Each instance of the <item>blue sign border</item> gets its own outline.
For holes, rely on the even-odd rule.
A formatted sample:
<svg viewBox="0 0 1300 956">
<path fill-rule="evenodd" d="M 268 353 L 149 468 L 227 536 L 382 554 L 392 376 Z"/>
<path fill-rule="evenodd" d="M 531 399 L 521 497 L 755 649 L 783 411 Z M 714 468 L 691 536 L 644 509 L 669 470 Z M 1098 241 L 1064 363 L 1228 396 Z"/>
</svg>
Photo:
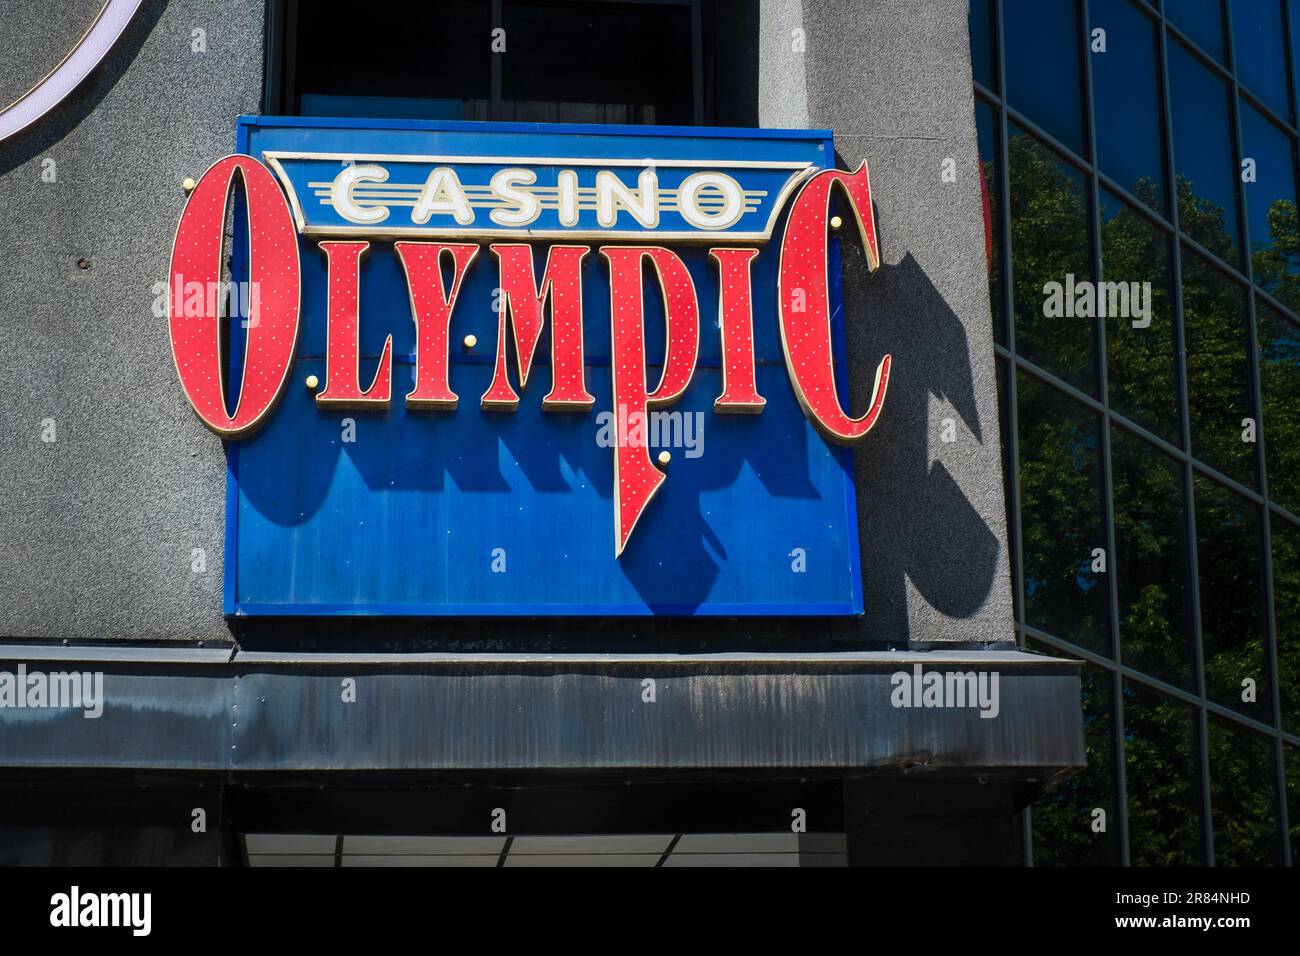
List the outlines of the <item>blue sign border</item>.
<svg viewBox="0 0 1300 956">
<path fill-rule="evenodd" d="M 864 612 L 856 492 L 851 449 L 833 445 L 830 450 L 844 470 L 844 520 L 850 566 L 851 601 L 843 603 L 709 603 L 703 615 L 692 604 L 679 609 L 628 604 L 421 604 L 407 603 L 323 604 L 255 603 L 237 601 L 237 578 L 239 481 L 238 477 L 239 441 L 223 441 L 227 463 L 223 611 L 226 617 L 388 617 L 392 618 L 497 617 L 828 617 L 861 616 Z M 242 115 L 237 120 L 236 152 L 248 154 L 254 127 L 518 133 L 536 133 L 650 137 L 699 137 L 759 139 L 821 139 L 829 161 L 835 157 L 832 132 L 826 129 L 795 130 L 718 127 L 489 122 L 429 120 L 355 119 L 332 117 L 273 117 Z M 836 383 L 841 395 L 849 395 L 839 241 L 830 237 L 830 296 L 832 335 L 837 355 L 842 357 L 836 367 Z M 237 278 L 238 265 L 246 256 L 246 229 L 241 227 L 237 208 L 232 255 L 232 278 Z M 231 342 L 232 373 L 243 365 L 242 342 Z M 779 241 L 779 234 L 774 232 L 771 242 Z"/>
</svg>

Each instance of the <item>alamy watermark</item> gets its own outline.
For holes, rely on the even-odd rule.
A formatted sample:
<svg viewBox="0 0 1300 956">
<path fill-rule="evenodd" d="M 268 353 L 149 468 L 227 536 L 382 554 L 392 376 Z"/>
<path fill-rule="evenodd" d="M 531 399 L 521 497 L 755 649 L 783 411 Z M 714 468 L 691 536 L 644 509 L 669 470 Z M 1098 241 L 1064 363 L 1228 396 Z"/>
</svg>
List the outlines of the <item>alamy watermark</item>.
<svg viewBox="0 0 1300 956">
<path fill-rule="evenodd" d="M 81 709 L 85 719 L 97 719 L 102 715 L 104 707 L 103 672 L 56 672 L 28 671 L 26 663 L 20 663 L 15 672 L 0 671 L 0 709 L 12 708 L 19 709 Z"/>
<path fill-rule="evenodd" d="M 1000 712 L 999 675 L 997 671 L 937 671 L 924 672 L 920 663 L 914 665 L 912 672 L 900 671 L 891 674 L 891 705 L 896 708 L 978 708 L 980 718 L 996 718 Z"/>
<path fill-rule="evenodd" d="M 1043 315 L 1049 318 L 1117 318 L 1132 319 L 1132 328 L 1148 328 L 1151 323 L 1151 282 L 1094 282 L 1087 280 L 1076 282 L 1074 274 L 1068 272 L 1065 283 L 1050 281 L 1044 284 L 1042 291 L 1044 296 Z"/>
<path fill-rule="evenodd" d="M 596 440 L 599 447 L 606 448 L 614 447 L 617 441 L 615 432 L 623 437 L 623 447 L 684 448 L 686 458 L 693 459 L 701 457 L 704 452 L 704 413 L 676 411 L 629 412 L 626 405 L 619 404 L 617 420 L 613 411 L 601 411 L 596 417 L 598 428 Z"/>
<path fill-rule="evenodd" d="M 155 282 L 151 290 L 154 296 L 151 309 L 156 318 L 166 318 L 172 306 L 186 319 L 224 314 L 242 319 L 244 328 L 257 327 L 260 297 L 258 281 L 183 282 L 177 272 L 171 286 L 161 281 Z M 222 307 L 228 302 L 228 311 Z"/>
<path fill-rule="evenodd" d="M 147 892 L 100 893 L 82 892 L 79 886 L 72 885 L 68 893 L 56 893 L 50 897 L 51 912 L 49 919 L 51 926 L 61 928 L 96 927 L 112 927 L 129 928 L 136 937 L 150 935 L 152 894 Z"/>
</svg>

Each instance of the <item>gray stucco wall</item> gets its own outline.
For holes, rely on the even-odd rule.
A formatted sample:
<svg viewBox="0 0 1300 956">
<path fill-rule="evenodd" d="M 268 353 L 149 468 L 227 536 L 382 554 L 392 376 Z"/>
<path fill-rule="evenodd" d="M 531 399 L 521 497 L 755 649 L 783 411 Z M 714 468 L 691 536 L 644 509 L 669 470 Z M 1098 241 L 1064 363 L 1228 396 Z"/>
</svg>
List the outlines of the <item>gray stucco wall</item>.
<svg viewBox="0 0 1300 956">
<path fill-rule="evenodd" d="M 985 236 L 968 42 L 967 5 L 959 0 L 934 0 L 924 3 L 763 0 L 758 111 L 760 125 L 833 128 L 841 168 L 870 167 L 883 267 L 870 275 L 861 249 L 846 244 L 844 256 L 845 295 L 854 413 L 866 408 L 878 359 L 888 351 L 895 359 L 887 399 L 877 426 L 855 453 L 866 616 L 843 629 L 844 636 L 920 642 L 1012 641 L 1012 609 L 994 358 L 985 261 Z M 942 176 L 948 160 L 955 182 Z"/>
<path fill-rule="evenodd" d="M 0 67 L 0 108 L 6 108 L 33 87 L 37 80 L 51 72 L 67 53 L 72 44 L 89 28 L 103 4 L 102 0 L 65 0 L 61 4 L 55 0 L 7 0 L 4 11 L 6 30 L 4 41 L 5 61 Z"/>
<path fill-rule="evenodd" d="M 103 64 L 50 115 L 0 145 L 0 300 L 5 320 L 0 352 L 0 638 L 226 640 L 229 636 L 220 612 L 225 463 L 220 442 L 200 427 L 178 393 L 164 318 L 153 314 L 154 283 L 166 280 L 170 241 L 185 197 L 179 184 L 233 148 L 233 117 L 258 110 L 261 92 L 263 10 L 261 2 L 147 0 Z M 0 37 L 0 89 L 25 91 L 50 68 L 49 56 L 27 59 L 28 44 L 69 49 L 89 25 L 84 4 L 28 0 L 6 14 Z M 193 30 L 204 29 L 207 53 L 192 52 Z M 206 572 L 191 572 L 194 548 L 205 551 Z M 53 159 L 56 182 L 42 180 L 45 159 Z M 55 442 L 41 440 L 47 419 L 53 419 Z"/>
<path fill-rule="evenodd" d="M 230 640 L 221 612 L 224 464 L 220 442 L 196 423 L 175 382 L 164 319 L 153 315 L 154 284 L 165 279 L 170 240 L 184 199 L 180 183 L 232 149 L 234 116 L 258 111 L 262 78 L 263 4 L 214 0 L 148 0 L 103 66 L 41 123 L 0 145 L 0 299 L 6 322 L 0 353 L 0 638 Z M 1012 634 L 992 348 L 983 259 L 983 232 L 964 2 L 758 0 L 757 112 L 762 126 L 831 127 L 847 169 L 866 158 L 871 168 L 885 266 L 868 277 L 860 250 L 846 249 L 845 275 L 855 412 L 861 410 L 880 354 L 894 353 L 894 376 L 881 422 L 856 455 L 867 616 L 834 625 L 840 636 L 860 641 L 1010 641 Z M 0 90 L 25 91 L 84 30 L 93 4 L 22 0 L 0 36 Z M 943 419 L 953 418 L 956 442 L 941 442 Z M 946 157 L 955 160 L 956 183 L 940 179 Z M 191 50 L 196 29 L 205 30 L 206 54 Z M 194 548 L 204 551 L 206 571 L 192 571 Z M 46 158 L 55 161 L 56 182 L 42 181 Z M 56 441 L 41 440 L 52 418 Z"/>
</svg>

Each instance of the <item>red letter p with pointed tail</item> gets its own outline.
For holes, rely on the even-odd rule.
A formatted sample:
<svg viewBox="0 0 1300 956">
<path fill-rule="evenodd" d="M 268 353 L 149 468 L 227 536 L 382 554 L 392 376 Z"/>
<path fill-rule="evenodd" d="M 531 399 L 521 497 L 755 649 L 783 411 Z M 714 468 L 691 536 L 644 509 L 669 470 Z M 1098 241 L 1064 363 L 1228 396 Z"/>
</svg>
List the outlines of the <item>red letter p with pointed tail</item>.
<svg viewBox="0 0 1300 956">
<path fill-rule="evenodd" d="M 687 389 L 695 372 L 699 343 L 699 311 L 693 283 L 683 261 L 667 248 L 642 246 L 606 246 L 599 249 L 610 269 L 613 406 L 615 419 L 614 480 L 615 555 L 620 557 L 639 518 L 665 479 L 665 475 L 653 465 L 644 437 L 644 427 L 629 434 L 624 423 L 636 416 L 644 423 L 649 409 L 663 407 L 677 400 Z M 660 382 L 653 391 L 647 391 L 642 278 L 642 260 L 649 260 L 658 277 L 663 296 L 667 329 L 666 350 Z"/>
</svg>

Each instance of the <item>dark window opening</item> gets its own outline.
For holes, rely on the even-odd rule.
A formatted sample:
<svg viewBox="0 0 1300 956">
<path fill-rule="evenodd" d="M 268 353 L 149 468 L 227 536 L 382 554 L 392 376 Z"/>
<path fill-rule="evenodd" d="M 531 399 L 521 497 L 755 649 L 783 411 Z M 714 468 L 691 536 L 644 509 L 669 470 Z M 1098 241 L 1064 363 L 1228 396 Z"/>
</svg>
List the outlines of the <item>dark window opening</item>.
<svg viewBox="0 0 1300 956">
<path fill-rule="evenodd" d="M 756 56 L 736 57 L 755 48 L 756 0 L 656 0 L 647 3 L 616 0 L 449 0 L 435 4 L 410 0 L 371 0 L 362 16 L 341 20 L 322 7 L 297 0 L 276 0 L 268 6 L 266 83 L 263 108 L 267 114 L 353 117 L 675 125 L 703 124 L 756 125 Z M 725 23 L 726 43 L 717 42 Z"/>
</svg>

